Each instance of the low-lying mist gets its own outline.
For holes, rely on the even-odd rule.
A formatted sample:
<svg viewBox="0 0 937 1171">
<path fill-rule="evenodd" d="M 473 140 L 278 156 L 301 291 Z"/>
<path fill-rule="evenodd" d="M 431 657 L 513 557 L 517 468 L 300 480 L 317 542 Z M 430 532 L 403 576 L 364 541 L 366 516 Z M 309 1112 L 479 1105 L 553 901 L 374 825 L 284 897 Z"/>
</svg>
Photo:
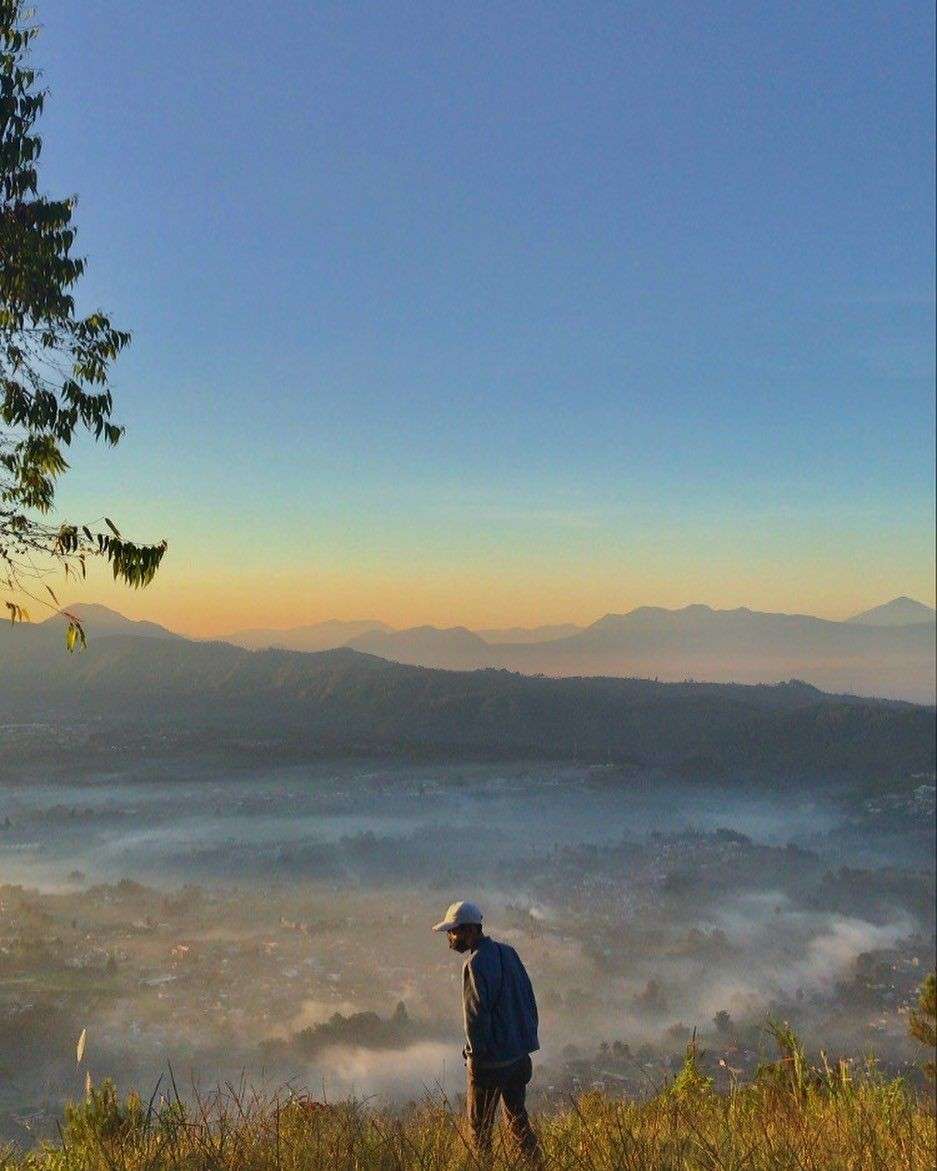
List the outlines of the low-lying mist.
<svg viewBox="0 0 937 1171">
<path fill-rule="evenodd" d="M 197 760 L 176 760 L 74 778 L 36 774 L 24 760 L 0 784 L 0 1024 L 18 1052 L 0 1080 L 0 1133 L 13 1137 L 43 1126 L 88 1074 L 147 1089 L 172 1065 L 176 1078 L 209 1084 L 240 1078 L 293 1085 L 332 1099 L 350 1094 L 398 1102 L 433 1088 L 452 1097 L 461 1087 L 459 961 L 428 928 L 452 899 L 471 896 L 485 907 L 490 932 L 518 947 L 534 979 L 543 1018 L 536 1090 L 546 1095 L 597 1082 L 637 1094 L 662 1082 L 693 1031 L 733 1069 L 753 1070 L 764 1047 L 767 1016 L 790 1020 L 816 1044 L 860 1054 L 873 1050 L 887 1063 L 903 1068 L 913 1057 L 903 1013 L 934 957 L 933 780 L 919 777 L 863 785 L 710 781 L 574 767 L 324 763 L 232 774 Z M 73 1045 L 84 1028 L 88 1038 L 80 1069 Z"/>
</svg>

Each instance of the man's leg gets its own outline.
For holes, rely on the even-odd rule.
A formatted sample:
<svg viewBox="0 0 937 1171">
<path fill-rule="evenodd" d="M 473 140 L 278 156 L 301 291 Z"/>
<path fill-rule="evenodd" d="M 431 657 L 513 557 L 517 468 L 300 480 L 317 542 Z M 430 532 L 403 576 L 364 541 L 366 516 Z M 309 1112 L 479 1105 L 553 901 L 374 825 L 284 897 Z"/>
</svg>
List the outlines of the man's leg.
<svg viewBox="0 0 937 1171">
<path fill-rule="evenodd" d="M 517 1074 L 504 1082 L 501 1089 L 501 1094 L 505 1119 L 513 1141 L 519 1152 L 534 1164 L 539 1164 L 541 1156 L 538 1140 L 531 1126 L 526 1107 L 526 1087 L 532 1075 L 532 1066 L 528 1056 Z"/>
<path fill-rule="evenodd" d="M 479 1083 L 469 1065 L 467 1080 L 467 1113 L 472 1133 L 474 1148 L 479 1155 L 490 1155 L 492 1148 L 492 1136 L 496 1113 L 501 1091 L 500 1087 L 486 1082 Z"/>
</svg>

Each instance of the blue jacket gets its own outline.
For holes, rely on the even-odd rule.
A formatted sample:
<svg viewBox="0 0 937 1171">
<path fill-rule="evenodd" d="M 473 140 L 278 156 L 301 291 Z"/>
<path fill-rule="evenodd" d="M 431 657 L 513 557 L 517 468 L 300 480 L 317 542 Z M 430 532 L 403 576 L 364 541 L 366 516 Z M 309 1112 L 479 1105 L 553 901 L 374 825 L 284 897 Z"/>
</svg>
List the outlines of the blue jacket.
<svg viewBox="0 0 937 1171">
<path fill-rule="evenodd" d="M 507 1065 L 539 1049 L 537 1006 L 529 977 L 516 951 L 508 945 L 483 937 L 476 950 L 469 955 L 463 966 L 463 1006 L 466 1043 L 464 1054 L 476 1066 Z"/>
</svg>

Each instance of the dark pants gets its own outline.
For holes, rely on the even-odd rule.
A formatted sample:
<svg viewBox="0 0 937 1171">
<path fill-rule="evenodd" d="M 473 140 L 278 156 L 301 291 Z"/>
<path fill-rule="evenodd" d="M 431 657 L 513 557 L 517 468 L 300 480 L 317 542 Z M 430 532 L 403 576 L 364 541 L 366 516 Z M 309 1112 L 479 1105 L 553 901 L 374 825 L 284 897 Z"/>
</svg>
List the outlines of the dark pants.
<svg viewBox="0 0 937 1171">
<path fill-rule="evenodd" d="M 528 1055 L 508 1066 L 496 1068 L 477 1068 L 469 1061 L 467 1069 L 467 1111 L 477 1154 L 486 1155 L 491 1153 L 493 1128 L 499 1100 L 502 1105 L 504 1118 L 512 1141 L 519 1152 L 533 1162 L 539 1161 L 540 1153 L 537 1139 L 531 1127 L 525 1105 L 526 1087 L 532 1076 L 532 1063 Z"/>
</svg>

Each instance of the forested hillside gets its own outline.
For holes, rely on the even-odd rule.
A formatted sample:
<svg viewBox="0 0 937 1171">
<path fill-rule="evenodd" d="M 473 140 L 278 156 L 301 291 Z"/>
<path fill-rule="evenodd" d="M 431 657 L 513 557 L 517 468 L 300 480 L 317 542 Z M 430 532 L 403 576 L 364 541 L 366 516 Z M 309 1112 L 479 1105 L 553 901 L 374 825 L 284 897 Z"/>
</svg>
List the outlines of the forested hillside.
<svg viewBox="0 0 937 1171">
<path fill-rule="evenodd" d="M 494 670 L 455 672 L 406 666 L 345 649 L 311 654 L 272 650 L 253 652 L 226 644 L 123 636 L 97 638 L 79 656 L 64 655 L 57 632 L 40 627 L 5 628 L 0 643 L 0 680 L 8 719 L 96 720 L 126 726 L 199 730 L 218 736 L 271 736 L 308 747 L 544 757 L 685 769 L 694 773 L 742 768 L 798 773 L 927 771 L 933 767 L 935 743 L 933 710 L 912 705 L 827 695 L 803 683 L 754 686 L 609 678 L 551 678 Z"/>
</svg>

